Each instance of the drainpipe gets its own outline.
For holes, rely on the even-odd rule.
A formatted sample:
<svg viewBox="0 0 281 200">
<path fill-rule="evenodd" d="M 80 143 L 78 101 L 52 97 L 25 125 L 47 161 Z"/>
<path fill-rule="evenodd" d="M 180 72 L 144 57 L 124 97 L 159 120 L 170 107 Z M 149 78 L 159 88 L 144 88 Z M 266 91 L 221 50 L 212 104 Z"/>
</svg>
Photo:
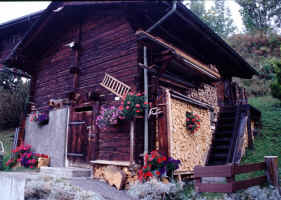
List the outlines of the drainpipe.
<svg viewBox="0 0 281 200">
<path fill-rule="evenodd" d="M 145 31 L 149 33 L 150 32 L 156 27 L 162 23 L 171 15 L 176 11 L 177 5 L 177 1 L 175 0 L 173 1 L 173 5 L 170 11 L 166 14 L 158 21 Z M 145 109 L 144 124 L 144 155 L 148 153 L 148 108 Z M 145 102 L 148 102 L 148 72 L 147 68 L 144 68 L 144 92 Z M 144 46 L 144 66 L 148 66 L 147 57 L 147 48 L 148 47 Z"/>
</svg>

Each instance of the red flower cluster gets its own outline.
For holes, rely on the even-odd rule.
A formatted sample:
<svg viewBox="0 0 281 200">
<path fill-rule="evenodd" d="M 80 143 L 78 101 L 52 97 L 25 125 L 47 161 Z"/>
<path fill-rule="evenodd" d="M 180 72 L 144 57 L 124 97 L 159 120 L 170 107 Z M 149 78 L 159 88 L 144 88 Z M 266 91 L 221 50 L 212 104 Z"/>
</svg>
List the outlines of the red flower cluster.
<svg viewBox="0 0 281 200">
<path fill-rule="evenodd" d="M 197 131 L 200 127 L 200 119 L 198 115 L 194 115 L 193 113 L 189 112 L 187 112 L 186 115 L 186 128 L 192 132 L 190 133 L 193 133 Z"/>
<path fill-rule="evenodd" d="M 121 112 L 119 119 L 131 119 L 135 117 L 135 116 L 139 116 L 143 115 L 144 109 L 148 107 L 149 103 L 144 101 L 144 97 L 142 93 L 136 93 L 130 92 L 127 96 L 123 98 L 124 100 L 119 107 L 119 109 Z"/>
<path fill-rule="evenodd" d="M 42 154 L 38 154 L 31 152 L 31 145 L 26 145 L 22 144 L 11 151 L 15 154 L 15 155 L 13 159 L 11 159 L 6 162 L 6 166 L 9 168 L 13 167 L 16 163 L 20 163 L 21 165 L 22 166 L 28 168 L 32 168 L 30 169 L 36 168 L 38 162 L 38 158 L 41 157 L 48 158 L 48 155 Z"/>
<path fill-rule="evenodd" d="M 148 180 L 150 178 L 154 176 L 159 177 L 166 171 L 163 171 L 163 170 L 165 166 L 165 161 L 167 161 L 167 157 L 161 155 L 155 150 L 150 153 L 151 154 L 146 154 L 145 157 L 145 165 L 140 169 L 138 173 L 138 177 L 140 181 Z"/>
</svg>

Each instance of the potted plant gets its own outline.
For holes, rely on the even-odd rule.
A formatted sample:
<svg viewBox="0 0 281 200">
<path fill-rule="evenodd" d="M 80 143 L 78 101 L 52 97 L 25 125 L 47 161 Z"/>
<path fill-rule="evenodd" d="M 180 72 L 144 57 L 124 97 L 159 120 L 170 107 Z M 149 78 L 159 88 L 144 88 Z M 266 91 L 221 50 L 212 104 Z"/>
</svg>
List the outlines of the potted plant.
<svg viewBox="0 0 281 200">
<path fill-rule="evenodd" d="M 157 151 L 155 150 L 150 153 L 145 155 L 145 161 L 144 165 L 138 172 L 138 177 L 140 181 L 146 181 L 154 177 L 158 179 L 165 177 L 173 177 L 173 172 L 177 169 L 179 168 L 180 160 L 176 160 L 172 158 L 166 158 L 168 157 L 162 155 Z"/>
<path fill-rule="evenodd" d="M 126 119 L 131 120 L 136 117 L 141 116 L 143 116 L 144 110 L 149 106 L 148 102 L 145 102 L 144 97 L 141 93 L 136 93 L 130 92 L 125 98 L 125 99 L 121 104 L 119 108 L 121 112 L 120 117 L 122 119 Z"/>
<path fill-rule="evenodd" d="M 200 121 L 201 121 L 198 115 L 195 115 L 191 112 L 186 112 L 186 126 L 187 130 L 191 131 L 191 133 L 195 133 L 200 127 Z"/>
</svg>

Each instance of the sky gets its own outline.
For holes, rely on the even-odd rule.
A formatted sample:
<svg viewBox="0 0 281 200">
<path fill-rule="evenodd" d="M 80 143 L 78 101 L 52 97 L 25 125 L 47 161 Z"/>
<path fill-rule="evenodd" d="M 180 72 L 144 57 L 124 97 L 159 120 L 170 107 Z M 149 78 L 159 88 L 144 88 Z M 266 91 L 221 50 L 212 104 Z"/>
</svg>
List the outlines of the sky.
<svg viewBox="0 0 281 200">
<path fill-rule="evenodd" d="M 38 2 L 34 1 L 28 2 L 29 1 L 25 1 L 21 2 L 0 2 L 0 24 L 1 24 L 10 20 L 18 18 L 44 9 L 49 5 L 50 1 L 44 1 Z M 242 21 L 239 12 L 239 5 L 238 5 L 233 1 L 235 0 L 227 0 L 226 2 L 226 6 L 230 8 L 234 22 L 240 31 L 242 31 Z M 213 2 L 213 0 L 206 0 L 206 7 L 208 8 L 212 6 Z"/>
</svg>

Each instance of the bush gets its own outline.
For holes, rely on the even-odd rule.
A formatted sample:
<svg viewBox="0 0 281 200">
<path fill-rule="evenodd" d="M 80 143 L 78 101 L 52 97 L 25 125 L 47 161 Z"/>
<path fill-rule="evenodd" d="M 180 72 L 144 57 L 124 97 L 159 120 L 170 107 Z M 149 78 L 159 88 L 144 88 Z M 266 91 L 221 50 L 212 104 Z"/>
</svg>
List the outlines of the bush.
<svg viewBox="0 0 281 200">
<path fill-rule="evenodd" d="M 281 102 L 281 59 L 277 60 L 276 60 L 272 63 L 274 67 L 274 71 L 276 76 L 275 75 L 274 81 L 271 85 L 271 90 L 272 96 L 280 100 Z"/>
</svg>

